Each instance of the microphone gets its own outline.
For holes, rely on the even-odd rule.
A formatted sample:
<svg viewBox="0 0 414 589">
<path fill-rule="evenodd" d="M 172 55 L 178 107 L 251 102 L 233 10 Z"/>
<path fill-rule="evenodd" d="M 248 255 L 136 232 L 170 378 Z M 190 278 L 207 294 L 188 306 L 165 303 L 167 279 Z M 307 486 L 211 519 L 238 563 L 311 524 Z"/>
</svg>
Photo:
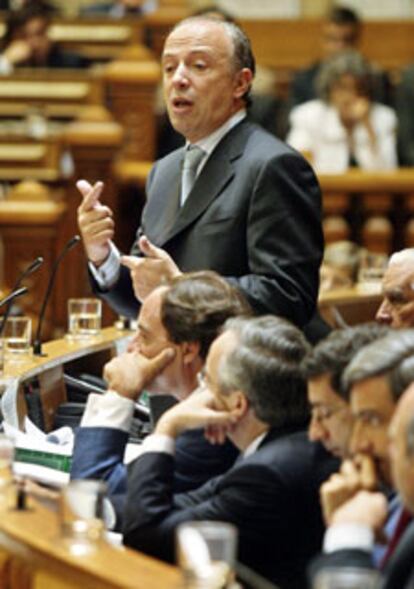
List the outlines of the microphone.
<svg viewBox="0 0 414 589">
<path fill-rule="evenodd" d="M 44 260 L 43 257 L 39 256 L 22 272 L 16 281 L 12 289 L 12 293 L 17 292 L 24 278 L 32 273 L 38 269 L 42 264 Z M 9 301 L 7 306 L 3 317 L 4 317 L 2 325 L 0 329 L 0 337 L 1 337 L 5 325 L 10 313 L 11 309 L 12 303 L 15 297 L 12 297 Z"/>
<path fill-rule="evenodd" d="M 54 283 L 57 270 L 63 257 L 76 245 L 81 241 L 80 235 L 74 235 L 65 245 L 63 249 L 53 264 L 51 273 L 42 306 L 40 311 L 38 324 L 33 346 L 33 354 L 36 356 L 43 356 L 42 352 L 41 331 L 44 319 L 46 309 Z"/>
<path fill-rule="evenodd" d="M 0 338 L 2 334 L 11 309 L 11 302 L 16 298 L 23 295 L 23 294 L 27 293 L 28 289 L 27 287 L 21 287 L 20 289 L 14 290 L 8 295 L 0 301 L 0 307 L 5 306 L 3 305 L 8 305 L 5 312 L 3 316 L 3 320 L 0 329 Z"/>
</svg>

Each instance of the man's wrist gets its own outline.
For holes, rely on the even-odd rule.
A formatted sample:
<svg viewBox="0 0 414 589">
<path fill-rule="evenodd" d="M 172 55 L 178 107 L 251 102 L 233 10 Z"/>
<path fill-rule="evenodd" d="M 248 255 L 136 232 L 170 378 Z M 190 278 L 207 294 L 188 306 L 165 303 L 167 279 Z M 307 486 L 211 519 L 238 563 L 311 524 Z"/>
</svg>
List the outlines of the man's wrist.
<svg viewBox="0 0 414 589">
<path fill-rule="evenodd" d="M 165 414 L 159 420 L 156 426 L 154 433 L 160 435 L 167 436 L 174 439 L 180 434 L 179 428 L 180 430 L 177 420 Z"/>
</svg>

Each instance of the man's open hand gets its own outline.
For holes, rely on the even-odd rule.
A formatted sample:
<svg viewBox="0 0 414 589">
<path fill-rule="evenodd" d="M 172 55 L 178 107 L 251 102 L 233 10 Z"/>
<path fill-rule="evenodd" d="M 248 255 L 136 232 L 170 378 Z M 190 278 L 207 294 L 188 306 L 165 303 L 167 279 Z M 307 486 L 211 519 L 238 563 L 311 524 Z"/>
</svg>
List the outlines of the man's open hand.
<svg viewBox="0 0 414 589">
<path fill-rule="evenodd" d="M 144 235 L 139 240 L 138 246 L 145 257 L 125 256 L 121 256 L 121 263 L 130 270 L 135 296 L 141 302 L 156 288 L 172 278 L 181 274 L 175 263 L 166 251 L 153 245 Z"/>
</svg>

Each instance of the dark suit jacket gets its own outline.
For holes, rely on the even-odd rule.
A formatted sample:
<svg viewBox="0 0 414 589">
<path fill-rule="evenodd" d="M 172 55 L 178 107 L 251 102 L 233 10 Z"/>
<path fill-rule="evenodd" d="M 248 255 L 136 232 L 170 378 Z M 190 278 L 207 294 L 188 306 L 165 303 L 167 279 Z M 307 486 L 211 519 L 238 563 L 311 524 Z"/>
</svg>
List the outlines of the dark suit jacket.
<svg viewBox="0 0 414 589">
<path fill-rule="evenodd" d="M 121 526 L 127 486 L 127 472 L 123 460 L 125 449 L 128 439 L 128 433 L 118 429 L 102 427 L 79 427 L 76 432 L 71 471 L 71 479 L 97 479 L 106 481 L 108 489 L 108 494 L 114 506 L 117 516 L 117 527 Z M 220 446 L 211 444 L 205 439 L 203 430 L 193 430 L 184 433 L 177 438 L 175 457 L 176 465 L 173 484 L 174 492 L 184 492 L 195 489 L 214 477 L 228 470 L 233 464 L 239 453 L 235 446 L 230 442 Z"/>
<path fill-rule="evenodd" d="M 131 464 L 129 471 L 127 503 L 124 518 L 124 543 L 144 552 L 169 561 L 174 560 L 174 536 L 177 525 L 190 520 L 220 520 L 235 523 L 239 532 L 239 560 L 285 588 L 304 588 L 303 572 L 307 561 L 320 548 L 323 529 L 319 503 L 319 486 L 337 466 L 337 461 L 328 456 L 321 446 L 309 442 L 305 432 L 294 433 L 275 429 L 270 431 L 259 449 L 249 457 L 238 460 L 227 473 L 210 481 L 196 491 L 183 494 L 173 494 L 174 460 L 169 454 L 152 452 L 144 454 Z"/>
<path fill-rule="evenodd" d="M 384 569 L 381 589 L 414 589 L 414 522 L 412 522 L 406 530 Z M 310 568 L 310 578 L 313 579 L 319 571 L 325 568 L 350 567 L 358 567 L 372 569 L 374 568 L 371 554 L 362 550 L 346 549 L 336 551 L 329 554 L 322 555 L 313 562 Z"/>
<path fill-rule="evenodd" d="M 177 150 L 156 163 L 151 172 L 147 184 L 148 202 L 144 210 L 141 229 L 156 245 L 165 249 L 183 271 L 206 269 L 215 270 L 241 289 L 257 312 L 279 314 L 302 326 L 312 316 L 318 291 L 318 274 L 323 245 L 320 204 L 320 190 L 313 171 L 302 156 L 257 126 L 245 120 L 232 129 L 222 140 L 208 159 L 183 207 L 178 208 L 183 149 Z M 122 315 L 135 316 L 139 306 L 133 295 L 128 270 L 124 268 L 117 284 L 102 296 Z"/>
</svg>

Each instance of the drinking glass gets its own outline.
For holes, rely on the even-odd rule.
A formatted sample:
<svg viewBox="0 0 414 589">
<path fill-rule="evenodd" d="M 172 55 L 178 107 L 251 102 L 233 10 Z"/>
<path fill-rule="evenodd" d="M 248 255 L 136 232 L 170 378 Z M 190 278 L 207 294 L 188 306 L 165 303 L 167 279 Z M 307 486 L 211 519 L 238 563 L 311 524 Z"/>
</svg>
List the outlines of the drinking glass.
<svg viewBox="0 0 414 589">
<path fill-rule="evenodd" d="M 68 300 L 68 334 L 70 338 L 79 339 L 86 338 L 97 335 L 101 328 L 102 304 L 100 300 L 95 298 L 77 298 Z"/>
<path fill-rule="evenodd" d="M 234 580 L 233 572 L 236 558 L 237 542 L 237 529 L 232 524 L 216 521 L 192 521 L 178 525 L 176 537 L 177 557 L 178 563 L 183 572 L 184 578 L 184 587 L 189 588 L 217 589 L 225 587 L 230 587 Z"/>
<path fill-rule="evenodd" d="M 352 567 L 340 567 L 322 570 L 317 574 L 311 589 L 378 589 L 380 586 L 380 576 L 378 571 L 364 568 Z"/>
<path fill-rule="evenodd" d="M 7 319 L 4 330 L 3 335 L 5 343 L 5 351 L 7 355 L 17 356 L 30 353 L 32 329 L 32 322 L 30 317 L 24 316 L 17 317 L 11 317 Z"/>
<path fill-rule="evenodd" d="M 102 539 L 104 531 L 103 512 L 103 503 L 106 491 L 106 486 L 104 482 L 95 480 L 74 480 L 62 489 L 60 499 L 60 521 L 61 537 L 66 548 L 72 553 L 81 556 L 95 550 Z"/>
</svg>

